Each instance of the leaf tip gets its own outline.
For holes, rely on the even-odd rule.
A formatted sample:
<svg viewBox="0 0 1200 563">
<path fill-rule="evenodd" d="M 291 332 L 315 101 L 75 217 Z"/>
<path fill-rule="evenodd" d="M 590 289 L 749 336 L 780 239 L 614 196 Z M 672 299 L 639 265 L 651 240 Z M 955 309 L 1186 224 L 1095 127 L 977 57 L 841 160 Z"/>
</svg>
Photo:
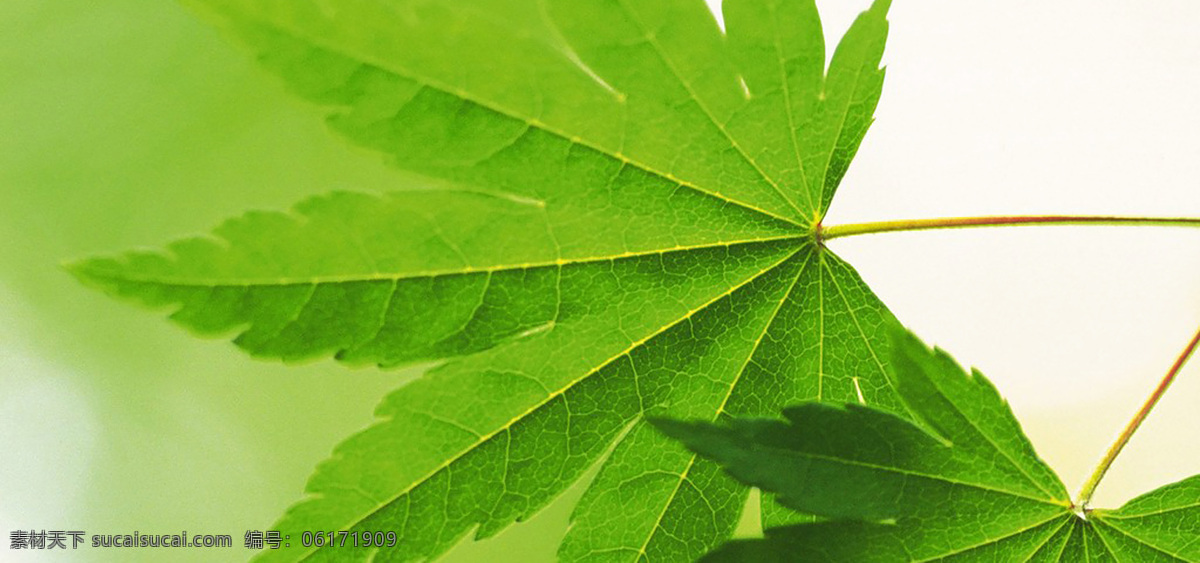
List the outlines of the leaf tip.
<svg viewBox="0 0 1200 563">
<path fill-rule="evenodd" d="M 79 282 L 85 286 L 102 289 L 109 287 L 111 280 L 111 260 L 100 258 L 83 258 L 81 259 L 67 259 L 59 262 L 59 267 L 65 272 L 73 277 Z"/>
<path fill-rule="evenodd" d="M 647 422 L 665 435 L 673 439 L 682 440 L 687 434 L 686 430 L 693 425 L 686 421 L 663 417 L 652 416 L 646 418 Z"/>
</svg>

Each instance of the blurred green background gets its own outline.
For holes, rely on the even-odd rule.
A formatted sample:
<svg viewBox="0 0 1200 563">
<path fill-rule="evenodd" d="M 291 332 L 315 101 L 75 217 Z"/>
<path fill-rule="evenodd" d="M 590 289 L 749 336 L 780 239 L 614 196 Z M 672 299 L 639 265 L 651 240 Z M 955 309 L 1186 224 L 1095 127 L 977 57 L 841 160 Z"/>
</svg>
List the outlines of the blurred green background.
<svg viewBox="0 0 1200 563">
<path fill-rule="evenodd" d="M 0 464 L 0 529 L 70 529 L 96 533 L 220 533 L 235 536 L 231 550 L 90 550 L 71 552 L 3 552 L 3 561 L 242 561 L 252 554 L 240 547 L 245 530 L 266 528 L 301 495 L 306 478 L 336 443 L 371 423 L 374 404 L 417 372 L 346 369 L 326 361 L 292 367 L 250 359 L 224 340 L 200 340 L 148 313 L 82 287 L 59 267 L 63 260 L 150 246 L 198 233 L 249 209 L 284 209 L 307 195 L 337 189 L 372 191 L 410 188 L 418 182 L 384 166 L 379 156 L 352 148 L 327 132 L 316 109 L 297 101 L 245 54 L 173 2 L 116 0 L 100 3 L 11 0 L 0 3 Z M 830 213 L 829 224 L 897 218 L 1015 213 L 1095 213 L 1200 216 L 1196 91 L 1200 86 L 1200 38 L 1194 31 L 1197 4 L 1020 0 L 1015 4 L 897 2 L 888 50 L 889 81 L 874 125 Z M 1074 491 L 1195 328 L 1200 308 L 1200 232 L 1168 230 L 1030 230 L 858 237 L 834 245 L 910 328 L 987 373 L 1006 395 L 1040 452 Z M 1117 463 L 1097 498 L 1104 507 L 1200 471 L 1200 449 L 1194 448 L 1200 365 L 1193 362 Z M 551 561 L 579 486 L 533 519 L 483 543 L 463 542 L 447 561 Z M 837 38 L 866 2 L 836 2 L 821 2 L 828 39 Z"/>
<path fill-rule="evenodd" d="M 23 555 L 29 560 L 244 560 L 252 553 L 240 547 L 245 530 L 266 528 L 300 497 L 307 477 L 338 441 L 371 423 L 374 404 L 416 371 L 349 370 L 328 360 L 296 367 L 252 360 L 224 340 L 200 340 L 150 314 L 83 287 L 61 269 L 62 260 L 162 243 L 208 230 L 222 220 L 250 209 L 284 209 L 309 194 L 338 189 L 366 191 L 405 188 L 404 177 L 384 167 L 381 157 L 352 148 L 327 133 L 317 111 L 295 100 L 247 56 L 173 2 L 115 1 L 104 2 L 0 2 L 0 390 L 0 529 L 7 548 L 8 532 L 17 529 L 82 530 L 91 533 L 226 533 L 234 536 L 235 550 L 80 550 L 73 553 L 7 551 L 0 560 Z M 489 560 L 550 560 L 565 527 L 568 507 L 562 503 L 488 546 Z M 451 560 L 478 560 L 484 551 L 478 543 L 456 551 Z"/>
</svg>

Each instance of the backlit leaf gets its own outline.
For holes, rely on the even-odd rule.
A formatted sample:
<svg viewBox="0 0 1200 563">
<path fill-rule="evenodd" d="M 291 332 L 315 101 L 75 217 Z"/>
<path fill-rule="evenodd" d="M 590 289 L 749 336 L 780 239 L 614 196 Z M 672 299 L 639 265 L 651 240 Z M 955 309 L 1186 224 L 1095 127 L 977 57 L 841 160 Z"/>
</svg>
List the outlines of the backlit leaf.
<svg viewBox="0 0 1200 563">
<path fill-rule="evenodd" d="M 76 263 L 72 272 L 91 285 L 145 305 L 170 309 L 173 320 L 201 334 L 228 335 L 250 355 L 291 361 L 331 356 L 351 364 L 397 365 L 439 361 L 424 377 L 396 391 L 378 407 L 379 423 L 346 441 L 317 469 L 302 500 L 273 527 L 292 537 L 291 548 L 264 552 L 268 560 L 418 560 L 437 556 L 469 532 L 488 537 L 546 505 L 603 457 L 603 465 L 578 506 L 560 554 L 565 560 L 691 560 L 730 536 L 748 490 L 647 426 L 646 415 L 707 419 L 776 413 L 783 405 L 809 399 L 862 402 L 885 410 L 904 412 L 880 362 L 890 346 L 884 331 L 892 316 L 848 265 L 821 245 L 816 229 L 869 125 L 882 87 L 887 1 L 878 1 L 846 32 L 827 70 L 818 14 L 812 0 L 731 0 L 725 3 L 726 35 L 700 0 L 404 0 L 187 0 L 198 12 L 250 49 L 297 94 L 324 109 L 335 132 L 384 156 L 404 173 L 396 181 L 407 190 L 376 196 L 340 192 L 302 202 L 290 213 L 251 213 L 218 227 L 211 236 L 182 240 L 159 252 L 140 252 Z M 304 548 L 297 540 L 303 530 L 398 530 L 397 548 Z"/>
<path fill-rule="evenodd" d="M 737 479 L 778 495 L 779 501 L 796 510 L 825 517 L 826 521 L 767 529 L 765 539 L 732 541 L 707 558 L 714 561 L 1200 561 L 1200 475 L 1138 497 L 1117 510 L 1076 510 L 1056 475 L 1038 458 L 1007 405 L 982 373 L 964 373 L 944 351 L 928 349 L 910 334 L 898 331 L 891 364 L 899 393 L 921 425 L 869 407 L 808 403 L 784 409 L 785 420 L 741 419 L 725 424 L 655 420 L 657 427 L 720 464 Z"/>
</svg>

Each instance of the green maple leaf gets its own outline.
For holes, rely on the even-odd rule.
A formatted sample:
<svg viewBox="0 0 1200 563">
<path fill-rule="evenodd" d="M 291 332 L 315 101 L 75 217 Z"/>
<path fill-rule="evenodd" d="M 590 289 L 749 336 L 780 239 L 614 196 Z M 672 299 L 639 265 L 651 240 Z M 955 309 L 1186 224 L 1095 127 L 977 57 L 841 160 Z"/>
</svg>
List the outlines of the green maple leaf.
<svg viewBox="0 0 1200 563">
<path fill-rule="evenodd" d="M 1076 510 L 1058 477 L 1037 455 L 1010 410 L 991 383 L 977 370 L 968 375 L 944 351 L 928 349 L 910 334 L 899 330 L 888 368 L 916 422 L 866 406 L 808 403 L 783 410 L 786 420 L 740 419 L 726 425 L 655 420 L 655 424 L 699 453 L 719 462 L 738 480 L 777 494 L 779 502 L 804 513 L 825 517 L 824 521 L 769 529 L 764 539 L 731 542 L 713 554 L 711 560 L 795 561 L 1200 561 L 1200 475 L 1142 495 L 1116 510 Z"/>
<path fill-rule="evenodd" d="M 203 335 L 228 335 L 251 356 L 291 361 L 332 356 L 345 363 L 390 366 L 436 361 L 442 364 L 389 396 L 378 408 L 379 423 L 342 443 L 312 477 L 304 499 L 273 527 L 291 536 L 291 548 L 265 552 L 265 559 L 423 559 L 441 554 L 470 530 L 485 538 L 545 506 L 603 457 L 603 465 L 577 508 L 560 554 L 570 560 L 692 559 L 730 536 L 748 493 L 715 464 L 687 453 L 648 425 L 646 415 L 709 419 L 772 413 L 801 400 L 863 401 L 884 410 L 904 411 L 880 362 L 890 346 L 883 329 L 892 316 L 848 265 L 820 244 L 818 226 L 869 125 L 880 93 L 888 1 L 880 0 L 859 17 L 842 40 L 827 71 L 819 19 L 813 1 L 725 1 L 726 35 L 700 0 L 457 0 L 450 2 L 359 0 L 190 0 L 197 10 L 250 48 L 299 95 L 327 109 L 331 127 L 356 144 L 384 153 L 405 175 L 397 184 L 422 187 L 379 196 L 339 193 L 302 202 L 291 213 L 251 213 L 223 224 L 212 235 L 175 242 L 163 252 L 138 252 L 74 264 L 71 271 L 88 283 L 145 305 L 173 309 L 171 319 Z M 303 548 L 298 540 L 303 530 L 397 530 L 401 541 L 396 548 Z M 788 516 L 766 505 L 768 523 Z"/>
</svg>

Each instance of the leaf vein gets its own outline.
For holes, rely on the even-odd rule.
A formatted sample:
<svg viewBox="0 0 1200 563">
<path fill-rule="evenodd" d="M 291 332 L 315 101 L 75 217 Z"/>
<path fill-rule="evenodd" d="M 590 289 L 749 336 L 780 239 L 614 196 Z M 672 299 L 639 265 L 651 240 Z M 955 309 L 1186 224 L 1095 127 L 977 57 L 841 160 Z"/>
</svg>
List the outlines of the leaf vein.
<svg viewBox="0 0 1200 563">
<path fill-rule="evenodd" d="M 387 500 L 353 521 L 342 526 L 339 530 L 349 530 L 385 506 L 405 497 L 412 491 L 442 471 L 450 470 L 455 463 L 501 433 L 508 432 L 512 426 L 545 406 L 613 362 L 624 357 L 653 338 L 689 319 L 696 314 L 764 275 L 796 254 L 798 250 L 787 255 L 739 283 L 722 292 L 693 310 L 690 310 L 681 317 L 663 326 L 644 337 L 633 342 L 623 351 L 602 362 L 582 375 L 568 382 L 562 387 L 491 432 L 484 434 L 477 440 L 433 469 L 424 476 L 417 479 Z M 302 556 L 301 560 L 310 558 L 323 548 L 318 547 L 309 551 Z"/>
</svg>

